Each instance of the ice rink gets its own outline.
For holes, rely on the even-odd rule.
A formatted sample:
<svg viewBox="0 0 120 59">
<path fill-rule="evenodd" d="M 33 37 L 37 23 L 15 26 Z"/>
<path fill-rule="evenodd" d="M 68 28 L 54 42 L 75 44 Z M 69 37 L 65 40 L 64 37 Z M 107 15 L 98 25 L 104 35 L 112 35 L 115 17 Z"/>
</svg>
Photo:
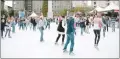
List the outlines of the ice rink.
<svg viewBox="0 0 120 59">
<path fill-rule="evenodd" d="M 17 25 L 16 27 L 16 33 L 12 34 L 12 38 L 9 38 L 7 37 L 3 39 L 1 39 L 1 57 L 4 58 L 119 58 L 119 29 L 117 29 L 117 27 L 115 32 L 112 32 L 111 28 L 109 28 L 109 32 L 106 32 L 106 36 L 107 37 L 103 38 L 102 31 L 101 32 L 101 38 L 99 44 L 99 50 L 94 47 L 94 34 L 92 29 L 90 29 L 90 34 L 83 33 L 85 34 L 82 37 L 80 34 L 80 28 L 77 28 L 76 33 L 77 31 L 77 35 L 75 37 L 75 42 L 74 51 L 75 55 L 73 56 L 72 56 L 67 53 L 63 53 L 63 47 L 65 47 L 61 45 L 62 41 L 62 38 L 60 38 L 58 44 L 59 42 L 59 45 L 55 45 L 55 41 L 57 37 L 58 33 L 56 29 L 57 29 L 57 25 L 54 23 L 51 24 L 51 28 L 50 30 L 46 29 L 44 32 L 44 40 L 45 40 L 44 42 L 40 42 L 40 31 L 36 30 L 38 31 L 33 31 L 29 29 L 27 31 L 19 30 Z M 68 44 L 68 52 L 70 47 Z M 66 37 L 65 40 L 66 42 Z"/>
</svg>

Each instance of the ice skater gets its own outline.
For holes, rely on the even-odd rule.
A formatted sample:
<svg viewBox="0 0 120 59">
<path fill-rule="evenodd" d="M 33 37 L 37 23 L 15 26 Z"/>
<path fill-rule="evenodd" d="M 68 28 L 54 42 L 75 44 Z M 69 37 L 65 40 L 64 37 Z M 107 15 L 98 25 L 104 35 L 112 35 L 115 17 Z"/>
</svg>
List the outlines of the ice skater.
<svg viewBox="0 0 120 59">
<path fill-rule="evenodd" d="M 6 24 L 6 29 L 5 38 L 8 33 L 8 37 L 11 38 L 11 35 L 10 35 L 12 23 L 11 24 L 12 18 L 12 16 L 8 16 Z"/>
<path fill-rule="evenodd" d="M 80 16 L 80 25 L 81 31 L 81 35 L 83 35 L 83 33 L 85 30 L 85 21 L 82 16 L 81 18 Z"/>
<path fill-rule="evenodd" d="M 73 14 L 72 13 L 68 14 L 70 15 L 69 19 L 67 21 L 67 40 L 64 47 L 63 52 L 67 52 L 67 50 L 66 50 L 69 43 L 71 42 L 69 54 L 70 54 L 70 55 L 75 53 L 73 53 L 74 43 L 74 31 L 75 33 L 74 25 L 74 21 Z"/>
<path fill-rule="evenodd" d="M 116 17 L 112 16 L 111 18 L 112 28 L 112 32 L 115 32 L 115 27 Z"/>
<path fill-rule="evenodd" d="M 86 33 L 90 34 L 88 33 L 90 33 L 89 30 L 90 22 L 87 16 L 86 25 Z"/>
<path fill-rule="evenodd" d="M 3 34 L 5 29 L 5 19 L 3 18 L 1 18 L 2 22 L 1 20 L 1 38 L 3 38 Z"/>
<path fill-rule="evenodd" d="M 103 27 L 103 37 L 105 37 L 106 29 L 107 27 L 107 16 L 105 14 L 102 19 L 103 24 L 106 25 L 106 26 Z"/>
<path fill-rule="evenodd" d="M 58 41 L 61 35 L 62 35 L 62 46 L 64 43 L 65 33 L 64 22 L 63 17 L 60 16 L 59 19 L 59 24 L 57 29 L 58 33 L 59 31 L 58 36 L 55 43 L 56 45 Z"/>
<path fill-rule="evenodd" d="M 95 14 L 94 21 L 93 19 L 94 25 L 93 30 L 95 35 L 95 39 L 94 46 L 98 48 L 98 46 L 100 39 L 101 27 L 104 26 L 105 26 L 102 21 L 101 13 L 99 11 L 96 16 Z"/>
<path fill-rule="evenodd" d="M 12 33 L 15 33 L 15 29 L 16 23 L 14 17 L 12 20 Z"/>
<path fill-rule="evenodd" d="M 37 23 L 38 27 L 38 28 L 41 34 L 40 38 L 40 42 L 43 42 L 44 40 L 43 36 L 44 34 L 43 30 L 44 32 L 44 22 L 43 17 L 40 17 L 39 20 L 38 25 Z"/>
</svg>

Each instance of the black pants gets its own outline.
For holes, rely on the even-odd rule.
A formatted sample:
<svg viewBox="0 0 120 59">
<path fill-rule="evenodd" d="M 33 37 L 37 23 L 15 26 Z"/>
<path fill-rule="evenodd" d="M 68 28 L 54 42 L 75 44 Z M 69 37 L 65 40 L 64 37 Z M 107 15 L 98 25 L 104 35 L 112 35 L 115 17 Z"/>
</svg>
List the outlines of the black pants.
<svg viewBox="0 0 120 59">
<path fill-rule="evenodd" d="M 98 44 L 100 40 L 100 31 L 102 30 L 94 30 L 95 38 L 95 43 L 93 44 Z"/>
<path fill-rule="evenodd" d="M 107 25 L 107 29 L 106 27 L 108 33 L 108 23 Z"/>
<path fill-rule="evenodd" d="M 62 37 L 62 43 L 64 43 L 65 34 L 63 34 Z M 57 36 L 56 42 L 58 42 L 59 38 L 60 38 L 61 34 L 58 34 L 58 38 Z"/>
<path fill-rule="evenodd" d="M 3 37 L 3 31 L 5 30 L 1 30 L 1 37 Z"/>
<path fill-rule="evenodd" d="M 5 38 L 8 32 L 8 36 L 10 37 L 10 34 L 11 30 L 10 29 L 6 29 Z"/>
<path fill-rule="evenodd" d="M 33 25 L 33 31 L 36 31 L 36 25 Z"/>
<path fill-rule="evenodd" d="M 105 25 L 103 28 L 103 35 L 105 38 L 106 27 Z"/>
</svg>

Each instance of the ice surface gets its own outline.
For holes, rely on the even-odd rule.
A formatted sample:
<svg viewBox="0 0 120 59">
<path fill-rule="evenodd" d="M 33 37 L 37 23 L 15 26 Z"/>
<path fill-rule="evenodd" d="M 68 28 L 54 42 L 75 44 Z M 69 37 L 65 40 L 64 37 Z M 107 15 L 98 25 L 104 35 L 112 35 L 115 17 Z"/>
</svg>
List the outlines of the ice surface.
<svg viewBox="0 0 120 59">
<path fill-rule="evenodd" d="M 26 31 L 19 30 L 17 26 L 16 27 L 16 33 L 14 34 L 12 34 L 12 38 L 7 38 L 7 37 L 3 39 L 1 39 L 1 57 L 4 58 L 118 58 L 119 56 L 119 31 L 120 30 L 116 29 L 116 32 L 112 32 L 111 28 L 109 28 L 109 32 L 106 33 L 106 37 L 104 38 L 103 39 L 102 32 L 101 30 L 101 38 L 99 44 L 99 49 L 98 51 L 95 47 L 94 49 L 94 34 L 92 29 L 90 29 L 90 34 L 83 33 L 85 34 L 82 37 L 80 34 L 80 30 L 81 29 L 77 28 L 77 35 L 75 37 L 75 42 L 74 51 L 75 55 L 73 56 L 72 56 L 67 53 L 63 53 L 63 47 L 65 47 L 61 45 L 62 38 L 60 38 L 58 44 L 60 45 L 56 45 L 54 44 L 58 34 L 56 30 L 57 29 L 57 25 L 54 23 L 51 24 L 51 28 L 50 30 L 46 29 L 44 32 L 44 40 L 45 40 L 44 42 L 40 42 L 40 32 L 38 30 L 36 31 L 35 32 L 29 29 Z M 70 47 L 68 44 L 68 50 L 69 52 Z M 65 40 L 66 42 L 66 39 Z"/>
</svg>

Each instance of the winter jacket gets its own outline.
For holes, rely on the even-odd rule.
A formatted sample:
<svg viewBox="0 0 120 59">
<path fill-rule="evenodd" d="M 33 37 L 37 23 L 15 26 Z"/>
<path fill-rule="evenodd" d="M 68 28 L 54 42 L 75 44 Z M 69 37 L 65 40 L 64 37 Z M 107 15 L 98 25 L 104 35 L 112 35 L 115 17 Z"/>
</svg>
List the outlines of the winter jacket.
<svg viewBox="0 0 120 59">
<path fill-rule="evenodd" d="M 89 23 L 89 20 L 86 20 L 86 25 L 89 25 L 90 21 Z"/>
<path fill-rule="evenodd" d="M 74 24 L 74 18 L 73 17 L 69 17 L 69 19 L 67 21 L 67 34 L 69 34 L 75 31 Z"/>
<path fill-rule="evenodd" d="M 107 26 L 102 22 L 102 18 L 94 18 L 94 30 L 100 30 L 102 27 Z"/>
<path fill-rule="evenodd" d="M 11 29 L 12 23 L 10 22 L 6 22 L 6 29 Z"/>
<path fill-rule="evenodd" d="M 57 30 L 59 32 L 65 32 L 65 30 L 63 26 L 63 21 L 61 21 L 63 20 L 59 21 L 59 24 Z"/>
<path fill-rule="evenodd" d="M 36 24 L 35 18 L 32 23 L 33 23 L 33 26 L 36 26 L 37 22 Z"/>
<path fill-rule="evenodd" d="M 103 17 L 102 20 L 103 23 L 107 25 L 109 21 L 109 19 L 105 17 Z"/>
<path fill-rule="evenodd" d="M 85 27 L 85 21 L 84 20 L 80 20 L 80 26 L 81 28 Z"/>
<path fill-rule="evenodd" d="M 37 23 L 38 28 L 44 27 L 44 20 L 39 20 L 38 25 Z"/>
<path fill-rule="evenodd" d="M 4 31 L 5 26 L 5 22 L 1 22 L 1 30 Z"/>
</svg>

